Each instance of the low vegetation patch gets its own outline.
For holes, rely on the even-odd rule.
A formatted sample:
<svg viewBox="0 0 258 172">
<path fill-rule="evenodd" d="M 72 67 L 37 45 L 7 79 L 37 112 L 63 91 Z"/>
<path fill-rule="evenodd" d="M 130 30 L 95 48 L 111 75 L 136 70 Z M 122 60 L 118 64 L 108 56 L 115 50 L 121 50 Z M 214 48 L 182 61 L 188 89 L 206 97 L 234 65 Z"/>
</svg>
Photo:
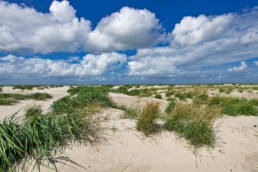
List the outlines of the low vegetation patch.
<svg viewBox="0 0 258 172">
<path fill-rule="evenodd" d="M 98 126 L 93 122 L 91 114 L 96 113 L 98 105 L 99 106 L 113 105 L 111 100 L 107 96 L 107 92 L 103 91 L 102 88 L 96 87 L 92 87 L 78 89 L 75 97 L 65 97 L 57 101 L 52 105 L 52 109 L 48 114 L 42 115 L 42 111 L 40 107 L 36 106 L 33 106 L 27 109 L 25 116 L 24 123 L 20 124 L 14 117 L 4 119 L 0 124 L 0 170 L 13 171 L 22 163 L 27 164 L 32 158 L 35 163 L 33 168 L 36 167 L 40 170 L 40 165 L 47 163 L 55 168 L 55 162 L 53 158 L 56 153 L 63 153 L 63 149 L 72 143 L 78 144 L 91 143 L 98 140 Z"/>
<path fill-rule="evenodd" d="M 176 103 L 175 101 L 171 101 L 165 110 L 166 113 L 169 114 L 171 113 L 173 108 L 175 107 Z"/>
<path fill-rule="evenodd" d="M 78 113 L 69 114 L 60 116 L 50 115 L 41 115 L 33 112 L 34 117 L 30 120 L 27 120 L 24 124 L 20 124 L 14 116 L 5 119 L 1 122 L 0 127 L 0 170 L 7 171 L 15 171 L 21 163 L 26 163 L 32 159 L 35 160 L 35 164 L 33 164 L 33 168 L 37 167 L 40 171 L 40 166 L 44 161 L 54 166 L 55 162 L 53 156 L 58 152 L 63 154 L 62 148 L 67 147 L 71 142 L 81 144 L 96 141 L 97 137 L 96 129 L 92 126 L 90 120 L 86 118 L 82 118 Z"/>
<path fill-rule="evenodd" d="M 158 126 L 155 121 L 157 119 L 160 112 L 159 105 L 159 103 L 155 102 L 150 102 L 146 104 L 139 116 L 139 118 L 137 122 L 137 129 L 138 131 L 142 131 L 144 134 L 148 136 L 149 135 L 156 132 L 158 128 Z"/>
<path fill-rule="evenodd" d="M 162 99 L 162 96 L 160 94 L 156 94 L 155 97 L 157 99 Z"/>
<path fill-rule="evenodd" d="M 214 119 L 220 114 L 220 112 L 219 108 L 211 108 L 207 106 L 199 107 L 194 106 L 194 105 L 182 103 L 177 103 L 169 115 L 168 119 L 165 124 L 164 126 L 167 130 L 171 131 L 175 131 L 179 136 L 183 137 L 187 140 L 195 147 L 200 147 L 205 145 L 209 146 L 213 146 L 215 142 L 215 140 L 214 133 L 212 128 L 213 120 Z"/>
<path fill-rule="evenodd" d="M 226 97 L 220 96 L 213 96 L 215 97 L 210 97 L 207 101 L 203 101 L 195 99 L 193 102 L 197 105 L 205 104 L 209 106 L 210 107 L 216 106 L 220 106 L 222 110 L 222 113 L 232 116 L 241 115 L 252 115 L 257 116 L 258 114 L 258 100 L 256 99 L 252 99 L 250 100 L 243 98 Z"/>
<path fill-rule="evenodd" d="M 124 111 L 124 115 L 123 113 L 122 118 L 130 119 L 134 119 L 138 118 L 139 110 L 140 109 L 134 108 L 130 108 L 123 105 L 121 106 L 116 107 L 119 109 L 120 109 Z"/>
<path fill-rule="evenodd" d="M 15 91 L 15 89 L 28 90 L 32 90 L 33 88 L 44 89 L 49 87 L 46 85 L 13 85 L 12 87 Z"/>
<path fill-rule="evenodd" d="M 19 101 L 20 100 L 32 99 L 37 100 L 44 100 L 52 98 L 53 97 L 49 94 L 45 93 L 40 93 L 24 94 L 18 94 L 4 93 L 0 93 L 0 105 L 10 105 Z"/>
<path fill-rule="evenodd" d="M 55 101 L 51 107 L 53 113 L 57 114 L 61 114 L 74 112 L 79 111 L 85 107 L 93 103 L 99 105 L 97 106 L 110 107 L 114 107 L 116 106 L 111 100 L 108 96 L 108 89 L 100 87 L 86 86 L 80 86 L 78 87 L 72 88 L 68 90 L 71 96 L 67 96 L 56 101 Z"/>
<path fill-rule="evenodd" d="M 30 119 L 38 115 L 41 115 L 42 113 L 42 111 L 41 106 L 35 105 L 34 105 L 30 107 L 26 110 L 25 117 L 26 121 L 28 119 Z"/>
</svg>

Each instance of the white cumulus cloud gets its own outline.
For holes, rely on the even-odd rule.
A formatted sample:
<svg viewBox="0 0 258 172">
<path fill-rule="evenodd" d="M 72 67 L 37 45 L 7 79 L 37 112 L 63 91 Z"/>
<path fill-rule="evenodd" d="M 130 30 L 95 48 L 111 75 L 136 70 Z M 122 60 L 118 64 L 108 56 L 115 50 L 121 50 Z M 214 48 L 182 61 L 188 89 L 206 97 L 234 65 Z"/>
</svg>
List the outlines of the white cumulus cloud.
<svg viewBox="0 0 258 172">
<path fill-rule="evenodd" d="M 147 47 L 156 43 L 159 39 L 161 28 L 159 21 L 155 16 L 155 14 L 145 9 L 141 10 L 127 7 L 122 8 L 119 12 L 115 12 L 109 16 L 105 17 L 99 22 L 94 30 L 91 29 L 91 22 L 83 18 L 76 18 L 76 10 L 70 5 L 68 1 L 64 0 L 62 1 L 53 1 L 49 9 L 49 13 L 41 13 L 32 8 L 4 1 L 0 1 L 0 51 L 5 53 L 9 52 L 36 53 L 69 52 L 85 51 L 104 52 L 109 52 L 113 51 Z"/>
<path fill-rule="evenodd" d="M 123 7 L 119 12 L 116 12 L 102 19 L 98 24 L 93 32 L 89 33 L 89 38 L 85 45 L 85 49 L 96 51 L 100 50 L 105 51 L 123 50 L 130 49 L 138 48 L 147 47 L 156 43 L 161 35 L 160 36 L 160 31 L 162 28 L 158 20 L 155 16 L 155 14 L 145 9 L 141 10 L 136 9 L 127 7 Z"/>
<path fill-rule="evenodd" d="M 201 15 L 197 17 L 184 17 L 181 22 L 177 24 L 172 32 L 171 42 L 169 46 L 151 48 L 139 49 L 135 56 L 129 57 L 132 59 L 128 64 L 128 75 L 156 75 L 167 76 L 181 73 L 184 71 L 191 71 L 199 69 L 203 66 L 210 66 L 244 60 L 257 57 L 258 51 L 258 38 L 255 36 L 258 35 L 258 8 L 254 8 L 248 12 L 237 14 L 239 13 L 233 13 L 216 16 L 207 16 Z"/>
<path fill-rule="evenodd" d="M 89 54 L 84 56 L 82 60 L 77 60 L 77 63 L 73 63 L 68 60 L 56 60 L 37 58 L 31 58 L 19 57 L 12 55 L 5 56 L 0 58 L 0 78 L 19 78 L 17 79 L 36 77 L 42 78 L 43 77 L 71 76 L 71 77 L 75 76 L 79 77 L 101 75 L 105 75 L 114 70 L 121 67 L 126 61 L 126 55 L 113 52 L 114 53 L 104 53 L 99 55 L 95 55 Z"/>
<path fill-rule="evenodd" d="M 240 66 L 236 67 L 235 67 L 228 69 L 229 72 L 236 71 L 234 72 L 242 71 L 247 68 L 247 64 L 243 61 L 242 61 Z"/>
<path fill-rule="evenodd" d="M 14 3 L 9 3 L 4 1 L 0 1 L 0 52 L 20 52 L 24 53 L 29 52 L 36 53 L 38 52 L 43 53 L 60 52 L 58 51 L 69 52 L 74 52 L 78 50 L 85 39 L 87 39 L 88 33 L 90 30 L 90 22 L 83 18 L 79 19 L 75 17 L 75 9 L 70 5 L 68 1 L 61 1 L 63 2 L 53 1 L 50 7 L 50 13 L 41 13 L 32 8 L 20 6 Z"/>
<path fill-rule="evenodd" d="M 174 42 L 178 42 L 181 45 L 190 45 L 199 43 L 203 41 L 208 41 L 214 39 L 216 39 L 218 35 L 222 34 L 229 26 L 230 22 L 234 19 L 231 13 L 226 15 L 214 16 L 210 16 L 208 17 L 204 15 L 201 15 L 197 17 L 188 16 L 183 18 L 180 23 L 176 24 L 172 34 L 174 37 Z"/>
</svg>

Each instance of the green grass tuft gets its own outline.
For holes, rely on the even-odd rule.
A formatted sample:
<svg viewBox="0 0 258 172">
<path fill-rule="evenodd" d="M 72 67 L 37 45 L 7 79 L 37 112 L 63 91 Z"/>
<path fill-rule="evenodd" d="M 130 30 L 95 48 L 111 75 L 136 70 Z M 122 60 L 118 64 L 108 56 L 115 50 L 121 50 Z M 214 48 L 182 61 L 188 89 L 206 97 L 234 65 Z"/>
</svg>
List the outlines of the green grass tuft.
<svg viewBox="0 0 258 172">
<path fill-rule="evenodd" d="M 123 106 L 118 106 L 117 108 L 122 110 L 124 111 L 124 115 L 123 113 L 122 118 L 129 119 L 135 119 L 137 118 L 139 113 L 139 109 L 126 107 L 127 106 L 121 105 Z"/>
<path fill-rule="evenodd" d="M 45 161 L 51 164 L 54 166 L 53 155 L 58 152 L 63 153 L 62 148 L 64 149 L 67 146 L 72 142 L 76 143 L 81 144 L 88 142 L 93 142 L 97 140 L 96 134 L 96 130 L 92 126 L 89 120 L 80 116 L 80 114 L 70 114 L 61 116 L 45 115 L 35 115 L 33 119 L 27 121 L 23 124 L 19 124 L 17 120 L 13 116 L 9 118 L 5 118 L 0 125 L 0 166 L 3 170 L 7 171 L 15 171 L 18 167 L 20 162 L 28 162 L 31 158 L 35 160 L 34 166 L 40 170 L 40 165 Z"/>
<path fill-rule="evenodd" d="M 41 93 L 25 94 L 18 94 L 4 93 L 0 93 L 0 105 L 10 105 L 19 101 L 20 100 L 30 99 L 39 100 L 44 100 L 52 98 L 53 97 L 49 94 L 45 93 Z"/>
<path fill-rule="evenodd" d="M 147 136 L 151 134 L 156 132 L 158 128 L 157 124 L 155 122 L 156 118 L 157 119 L 160 112 L 159 107 L 159 103 L 151 102 L 150 102 L 146 104 L 139 116 L 139 118 L 137 122 L 137 130 L 140 131 L 141 131 Z"/>
<path fill-rule="evenodd" d="M 162 96 L 160 94 L 156 94 L 155 97 L 157 99 L 162 99 Z"/>
<path fill-rule="evenodd" d="M 175 101 L 171 101 L 165 110 L 166 113 L 169 114 L 170 114 L 172 110 L 175 106 L 176 105 Z"/>
<path fill-rule="evenodd" d="M 198 107 L 190 104 L 186 104 L 180 103 L 176 104 L 174 108 L 169 115 L 169 117 L 164 126 L 167 130 L 172 131 L 174 131 L 179 134 L 179 136 L 183 137 L 187 140 L 195 147 L 200 147 L 205 145 L 208 146 L 213 146 L 215 142 L 215 139 L 212 127 L 213 118 L 214 120 L 220 113 L 220 109 L 216 107 L 212 108 L 207 106 L 203 107 Z"/>
<path fill-rule="evenodd" d="M 41 115 L 42 113 L 42 111 L 41 106 L 37 106 L 35 105 L 31 107 L 30 107 L 26 110 L 25 117 L 25 119 L 30 119 L 38 115 Z"/>
</svg>

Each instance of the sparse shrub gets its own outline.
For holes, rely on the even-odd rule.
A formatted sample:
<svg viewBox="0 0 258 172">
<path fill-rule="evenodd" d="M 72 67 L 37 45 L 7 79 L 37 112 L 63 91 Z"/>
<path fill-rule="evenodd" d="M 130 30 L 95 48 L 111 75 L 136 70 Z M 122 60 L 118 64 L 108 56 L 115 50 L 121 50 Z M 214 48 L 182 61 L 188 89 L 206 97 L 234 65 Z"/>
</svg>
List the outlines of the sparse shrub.
<svg viewBox="0 0 258 172">
<path fill-rule="evenodd" d="M 158 116 L 160 111 L 159 108 L 159 103 L 151 102 L 150 102 L 146 104 L 139 116 L 139 118 L 137 124 L 137 129 L 138 131 L 142 131 L 147 136 L 157 131 L 158 128 L 156 123 L 155 122 Z"/>
</svg>

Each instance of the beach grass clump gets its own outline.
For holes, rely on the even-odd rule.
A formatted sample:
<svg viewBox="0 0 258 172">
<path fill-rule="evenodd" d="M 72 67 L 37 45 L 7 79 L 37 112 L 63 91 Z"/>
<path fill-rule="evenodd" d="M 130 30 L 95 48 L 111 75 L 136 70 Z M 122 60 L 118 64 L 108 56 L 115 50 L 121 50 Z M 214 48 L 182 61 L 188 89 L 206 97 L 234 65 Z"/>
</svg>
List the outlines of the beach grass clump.
<svg viewBox="0 0 258 172">
<path fill-rule="evenodd" d="M 200 94 L 196 96 L 193 100 L 193 104 L 195 105 L 199 105 L 203 104 L 207 101 L 209 97 L 207 93 L 202 93 L 204 94 Z"/>
<path fill-rule="evenodd" d="M 31 93 L 33 94 L 25 95 L 26 99 L 43 100 L 50 99 L 53 97 L 49 94 L 47 93 Z"/>
<path fill-rule="evenodd" d="M 32 99 L 37 100 L 44 100 L 52 98 L 52 96 L 50 94 L 46 93 L 40 93 L 24 94 L 20 94 L 4 93 L 0 93 L 0 105 L 12 105 L 14 103 L 18 102 L 20 100 Z"/>
<path fill-rule="evenodd" d="M 15 91 L 15 89 L 28 90 L 32 90 L 34 88 L 42 89 L 47 88 L 49 87 L 46 85 L 13 85 L 12 87 Z M 55 87 L 57 87 L 56 85 Z"/>
<path fill-rule="evenodd" d="M 244 89 L 242 88 L 238 88 L 238 92 L 241 93 L 243 93 Z"/>
<path fill-rule="evenodd" d="M 184 101 L 188 98 L 191 98 L 189 99 L 193 98 L 194 95 L 190 92 L 177 92 L 175 95 L 175 97 L 179 98 L 179 99 Z"/>
<path fill-rule="evenodd" d="M 175 107 L 176 103 L 175 101 L 171 101 L 165 110 L 166 113 L 169 114 L 170 114 L 173 108 Z"/>
<path fill-rule="evenodd" d="M 62 114 L 72 112 L 73 110 L 72 104 L 69 102 L 71 102 L 71 98 L 69 96 L 65 96 L 67 97 L 64 97 L 60 99 L 59 99 L 52 104 L 51 107 L 52 111 L 56 114 Z"/>
<path fill-rule="evenodd" d="M 132 96 L 136 96 L 140 94 L 140 91 L 136 89 L 134 89 L 130 91 L 129 90 L 128 95 Z"/>
<path fill-rule="evenodd" d="M 233 87 L 232 89 L 231 87 L 227 89 L 225 93 L 227 94 L 231 94 L 233 91 Z"/>
<path fill-rule="evenodd" d="M 123 113 L 122 118 L 129 119 L 135 119 L 137 118 L 139 114 L 139 109 L 137 108 L 133 108 L 127 107 L 124 105 L 120 105 L 122 106 L 118 106 L 117 109 L 120 109 L 124 111 L 124 115 Z"/>
<path fill-rule="evenodd" d="M 156 94 L 155 97 L 157 99 L 162 99 L 162 98 L 161 94 Z"/>
<path fill-rule="evenodd" d="M 0 167 L 5 171 L 15 171 L 22 162 L 26 163 L 30 160 L 33 159 L 35 163 L 32 165 L 40 170 L 40 166 L 44 161 L 54 166 L 55 161 L 53 160 L 53 156 L 57 153 L 63 153 L 63 149 L 71 143 L 83 144 L 88 142 L 93 143 L 97 138 L 96 128 L 93 127 L 90 120 L 86 118 L 82 118 L 80 114 L 75 113 L 60 116 L 50 115 L 43 115 L 35 114 L 35 116 L 29 120 L 22 124 L 18 123 L 14 116 L 5 119 L 1 122 L 0 127 Z"/>
<path fill-rule="evenodd" d="M 108 96 L 108 94 L 107 89 L 100 87 L 92 87 L 80 86 L 78 87 L 72 88 L 67 91 L 71 94 L 69 95 L 77 95 L 72 97 L 71 96 L 67 96 L 60 99 L 54 102 L 51 107 L 53 113 L 60 114 L 69 113 L 77 111 L 79 111 L 85 107 L 93 103 L 100 105 L 98 106 L 109 107 L 115 107 L 115 105 L 112 101 Z"/>
<path fill-rule="evenodd" d="M 221 93 L 225 92 L 225 89 L 223 88 L 219 88 L 219 93 Z"/>
<path fill-rule="evenodd" d="M 42 113 L 42 111 L 41 106 L 37 105 L 34 105 L 30 107 L 26 110 L 25 117 L 25 119 L 30 119 L 37 115 L 41 115 Z"/>
<path fill-rule="evenodd" d="M 161 105 L 157 102 L 150 102 L 146 104 L 142 111 L 139 115 L 139 117 L 137 123 L 137 130 L 140 131 L 141 131 L 147 136 L 151 134 L 156 132 L 158 130 L 158 126 L 156 122 L 154 121 L 158 118 L 160 111 L 159 106 Z"/>
<path fill-rule="evenodd" d="M 198 107 L 191 104 L 181 103 L 177 103 L 169 115 L 169 116 L 164 126 L 167 130 L 171 131 L 175 131 L 181 137 L 183 137 L 191 143 L 194 147 L 209 146 L 213 146 L 215 142 L 215 138 L 212 126 L 213 122 L 213 121 L 220 113 L 220 109 L 216 107 L 212 108 L 207 106 Z"/>
<path fill-rule="evenodd" d="M 19 100 L 10 98 L 6 99 L 1 99 L 0 97 L 0 105 L 11 105 L 18 102 L 18 101 Z"/>
<path fill-rule="evenodd" d="M 52 161 L 53 153 L 56 153 L 61 147 L 66 146 L 72 141 L 81 143 L 88 139 L 92 141 L 91 137 L 89 135 L 93 133 L 89 127 L 89 123 L 87 120 L 79 118 L 77 114 L 70 114 L 66 116 L 35 115 L 33 119 L 28 121 L 23 124 L 19 124 L 14 118 L 6 118 L 0 125 L 0 139 L 1 143 L 0 160 L 0 167 L 4 170 L 14 171 L 20 161 L 21 160 L 26 161 L 30 158 L 34 159 L 35 161 L 34 167 L 38 167 L 40 170 L 40 166 L 44 160 L 53 165 L 54 161 Z M 88 137 L 85 137 L 86 133 Z"/>
<path fill-rule="evenodd" d="M 129 92 L 126 87 L 123 86 L 116 89 L 113 89 L 112 92 L 117 93 L 128 94 Z"/>
<path fill-rule="evenodd" d="M 212 97 L 208 97 L 210 98 L 206 101 L 203 101 L 194 99 L 194 104 L 200 104 L 198 105 L 205 104 L 211 107 L 214 106 L 220 106 L 222 110 L 222 113 L 225 114 L 232 116 L 243 115 L 252 115 L 257 116 L 258 114 L 258 100 L 256 99 L 251 99 L 249 100 L 245 98 L 228 97 L 220 96 L 216 96 Z"/>
<path fill-rule="evenodd" d="M 170 97 L 170 96 L 175 94 L 175 92 L 174 91 L 170 91 L 166 93 L 166 97 Z"/>
<path fill-rule="evenodd" d="M 138 96 L 143 97 L 149 97 L 153 95 L 153 91 L 150 89 L 144 88 L 146 89 L 141 89 L 140 91 L 140 95 Z"/>
</svg>

